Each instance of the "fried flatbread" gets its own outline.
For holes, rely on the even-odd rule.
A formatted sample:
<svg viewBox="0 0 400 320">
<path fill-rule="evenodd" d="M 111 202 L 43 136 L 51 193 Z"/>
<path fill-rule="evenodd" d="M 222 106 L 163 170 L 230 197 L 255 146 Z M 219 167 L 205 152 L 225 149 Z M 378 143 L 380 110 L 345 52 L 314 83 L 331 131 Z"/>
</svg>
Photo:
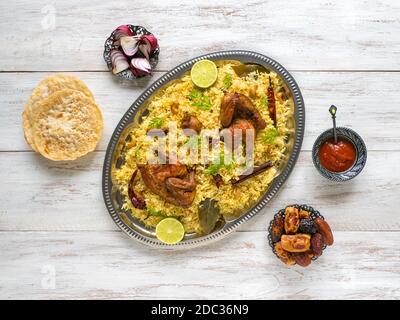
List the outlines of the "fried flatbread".
<svg viewBox="0 0 400 320">
<path fill-rule="evenodd" d="M 53 93 L 46 98 L 36 102 L 35 101 L 34 110 L 30 115 L 30 121 L 31 127 L 29 133 L 24 135 L 36 147 L 37 151 L 47 158 L 57 161 L 62 160 L 73 160 L 82 156 L 94 150 L 101 136 L 103 126 L 102 115 L 97 105 L 92 98 L 90 98 L 82 92 L 70 89 L 63 89 Z"/>
<path fill-rule="evenodd" d="M 70 89 L 80 91 L 88 97 L 94 99 L 93 95 L 89 89 L 83 81 L 76 77 L 71 75 L 61 74 L 56 74 L 47 77 L 40 82 L 33 91 L 27 103 L 26 108 L 28 111 L 28 115 L 34 111 L 35 104 L 40 101 L 48 97 L 57 91 L 65 89 Z"/>
</svg>

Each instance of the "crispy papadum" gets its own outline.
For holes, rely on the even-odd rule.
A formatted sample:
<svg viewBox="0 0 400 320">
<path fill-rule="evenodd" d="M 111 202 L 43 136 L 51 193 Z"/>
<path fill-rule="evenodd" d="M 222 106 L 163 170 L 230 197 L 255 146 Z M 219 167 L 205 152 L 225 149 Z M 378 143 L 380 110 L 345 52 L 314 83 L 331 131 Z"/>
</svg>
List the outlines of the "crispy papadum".
<svg viewBox="0 0 400 320">
<path fill-rule="evenodd" d="M 49 159 L 57 161 L 64 160 L 74 160 L 94 150 L 101 136 L 103 125 L 101 112 L 94 100 L 83 93 L 72 89 L 64 89 L 55 92 L 46 98 L 35 103 L 34 110 L 30 115 L 31 132 L 26 135 L 27 140 L 31 140 L 39 153 Z"/>
<path fill-rule="evenodd" d="M 84 82 L 75 76 L 63 74 L 56 74 L 47 77 L 41 81 L 33 91 L 28 101 L 25 109 L 28 109 L 28 117 L 32 111 L 34 113 L 34 108 L 36 103 L 48 97 L 57 91 L 65 89 L 70 89 L 80 91 L 85 95 L 90 98 L 94 100 L 93 94 L 91 92 Z"/>
<path fill-rule="evenodd" d="M 25 139 L 27 143 L 34 151 L 38 152 L 33 140 L 31 126 L 30 121 L 27 110 L 24 110 L 22 114 L 23 125 L 24 135 Z"/>
<path fill-rule="evenodd" d="M 25 139 L 28 144 L 34 151 L 39 152 L 46 157 L 53 160 L 73 160 L 93 150 L 95 147 L 100 137 L 103 125 L 100 111 L 94 100 L 93 95 L 85 83 L 73 75 L 55 74 L 43 79 L 33 91 L 28 101 L 22 114 L 22 121 Z M 86 142 L 81 136 L 89 135 Z"/>
</svg>

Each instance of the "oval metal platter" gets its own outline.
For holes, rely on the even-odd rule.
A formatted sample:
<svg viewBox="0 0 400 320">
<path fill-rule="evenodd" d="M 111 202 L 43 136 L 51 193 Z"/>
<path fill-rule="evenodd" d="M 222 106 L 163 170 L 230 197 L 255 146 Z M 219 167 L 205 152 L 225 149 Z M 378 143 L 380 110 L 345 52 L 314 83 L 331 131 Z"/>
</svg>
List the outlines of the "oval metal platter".
<svg viewBox="0 0 400 320">
<path fill-rule="evenodd" d="M 218 240 L 229 234 L 258 213 L 275 195 L 289 176 L 296 162 L 300 152 L 304 133 L 305 119 L 305 111 L 304 102 L 299 88 L 296 82 L 286 69 L 274 60 L 264 55 L 254 52 L 239 50 L 212 53 L 200 56 L 183 63 L 165 74 L 149 87 L 130 107 L 119 122 L 112 136 L 107 149 L 103 169 L 102 187 L 105 204 L 113 220 L 126 234 L 144 244 L 154 247 L 166 249 L 176 249 L 189 248 L 207 244 Z M 238 217 L 227 221 L 211 233 L 203 236 L 195 234 L 186 234 L 182 241 L 174 245 L 167 245 L 161 242 L 156 238 L 154 229 L 149 229 L 123 209 L 122 205 L 124 200 L 117 187 L 112 180 L 112 172 L 119 164 L 124 143 L 129 133 L 146 111 L 146 103 L 153 93 L 166 85 L 171 81 L 179 78 L 186 72 L 190 70 L 194 63 L 202 59 L 219 60 L 237 60 L 243 63 L 256 63 L 276 72 L 284 81 L 291 92 L 294 102 L 293 118 L 288 125 L 294 128 L 293 135 L 288 137 L 288 147 L 287 153 L 277 176 L 263 195 L 253 207 Z"/>
</svg>

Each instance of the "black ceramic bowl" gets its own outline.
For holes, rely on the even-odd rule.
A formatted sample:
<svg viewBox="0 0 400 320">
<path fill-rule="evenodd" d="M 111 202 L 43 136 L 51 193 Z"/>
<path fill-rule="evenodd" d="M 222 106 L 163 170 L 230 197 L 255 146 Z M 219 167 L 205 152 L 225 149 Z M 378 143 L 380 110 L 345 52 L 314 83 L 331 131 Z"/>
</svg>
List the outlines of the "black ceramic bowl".
<svg viewBox="0 0 400 320">
<path fill-rule="evenodd" d="M 302 210 L 306 211 L 310 213 L 310 218 L 313 220 L 320 218 L 325 219 L 321 214 L 320 212 L 316 210 L 312 207 L 308 205 L 302 204 L 303 205 L 294 204 L 293 205 L 289 205 L 283 209 L 279 210 L 274 216 L 272 220 L 270 222 L 268 229 L 268 241 L 273 253 L 279 258 L 276 252 L 275 248 L 275 244 L 272 239 L 272 227 L 273 223 L 276 218 L 281 217 L 285 220 L 285 214 L 286 208 L 290 207 L 294 207 L 300 210 Z M 314 261 L 319 257 L 315 256 L 311 259 Z M 325 245 L 324 244 L 323 250 L 325 250 L 327 246 Z"/>
<path fill-rule="evenodd" d="M 341 172 L 333 172 L 326 169 L 321 165 L 319 157 L 319 151 L 322 144 L 327 140 L 333 137 L 333 129 L 329 129 L 324 132 L 318 137 L 313 146 L 312 155 L 313 162 L 319 173 L 323 176 L 330 180 L 338 182 L 342 182 L 347 181 L 357 176 L 361 172 L 365 165 L 367 158 L 367 149 L 365 144 L 361 137 L 357 133 L 351 129 L 343 127 L 337 127 L 337 133 L 338 137 L 346 140 L 352 143 L 355 148 L 356 152 L 356 158 L 352 166 L 348 170 Z"/>
<path fill-rule="evenodd" d="M 112 70 L 112 66 L 111 61 L 110 54 L 112 50 L 118 48 L 114 46 L 115 36 L 116 30 L 115 29 L 107 39 L 104 46 L 104 50 L 103 57 L 110 71 Z M 128 26 L 134 35 L 152 35 L 152 33 L 142 26 L 128 25 Z M 115 75 L 120 78 L 128 80 L 134 80 L 145 76 L 135 76 L 129 68 Z M 149 62 L 153 71 L 156 66 L 158 62 L 158 58 L 160 50 L 158 46 L 150 57 L 150 61 Z"/>
</svg>

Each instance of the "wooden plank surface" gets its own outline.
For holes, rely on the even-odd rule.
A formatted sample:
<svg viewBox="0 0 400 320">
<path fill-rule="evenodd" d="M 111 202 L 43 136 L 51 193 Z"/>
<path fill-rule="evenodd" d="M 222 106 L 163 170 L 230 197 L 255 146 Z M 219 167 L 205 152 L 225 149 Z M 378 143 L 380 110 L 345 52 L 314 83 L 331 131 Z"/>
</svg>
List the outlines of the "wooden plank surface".
<svg viewBox="0 0 400 320">
<path fill-rule="evenodd" d="M 181 252 L 166 252 L 148 248 L 132 241 L 120 232 L 0 232 L 0 293 L 2 298 L 16 298 L 101 299 L 105 298 L 144 299 L 217 299 L 229 297 L 235 299 L 328 299 L 332 298 L 351 299 L 400 299 L 400 290 L 398 284 L 400 280 L 399 266 L 400 258 L 398 247 L 399 232 L 337 232 L 335 245 L 326 249 L 325 253 L 307 269 L 299 267 L 286 268 L 271 252 L 264 232 L 238 233 L 210 246 Z"/>
<path fill-rule="evenodd" d="M 104 153 L 96 152 L 78 161 L 61 163 L 48 161 L 31 152 L 2 152 L 0 156 L 1 163 L 0 174 L 4 191 L 0 193 L 0 230 L 117 230 L 106 210 L 101 193 L 101 175 Z M 395 230 L 400 231 L 400 217 L 395 208 L 400 208 L 400 198 L 393 195 L 400 194 L 400 173 L 398 169 L 399 152 L 378 152 L 370 152 L 366 168 L 359 177 L 345 184 L 331 183 L 319 175 L 312 164 L 310 152 L 302 152 L 293 173 L 276 198 L 257 216 L 245 224 L 240 230 L 247 231 L 265 230 L 274 213 L 290 203 L 305 203 L 313 206 L 324 214 L 334 230 Z"/>
<path fill-rule="evenodd" d="M 41 70 L 105 70 L 105 65 L 102 56 L 105 39 L 118 24 L 125 23 L 139 24 L 145 26 L 159 38 L 161 49 L 159 70 L 167 70 L 179 63 L 200 54 L 229 49 L 245 49 L 263 52 L 276 59 L 290 69 L 313 70 L 400 70 L 400 5 L 398 1 L 386 0 L 377 1 L 371 0 L 307 1 L 288 0 L 284 2 L 251 0 L 245 3 L 229 0 L 211 1 L 137 0 L 133 3 L 129 1 L 76 0 L 59 2 L 15 0 L 11 3 L 6 1 L 0 3 L 1 18 L 0 23 L 0 43 L 11 45 L 1 52 L 0 71 Z"/>
<path fill-rule="evenodd" d="M 94 299 L 111 298 L 160 298 L 311 299 L 400 299 L 400 217 L 397 213 L 400 203 L 400 126 L 400 2 L 393 0 L 288 1 L 284 2 L 251 0 L 245 3 L 231 0 L 158 1 L 154 0 L 120 1 L 76 0 L 55 2 L 16 0 L 0 2 L 0 40 L 5 46 L 0 57 L 0 232 L 0 298 Z M 129 106 L 151 82 L 176 65 L 197 55 L 228 49 L 244 49 L 258 51 L 276 59 L 292 73 L 301 88 L 306 106 L 306 129 L 301 156 L 291 176 L 276 198 L 253 219 L 228 238 L 209 246 L 189 251 L 167 252 L 150 249 L 132 241 L 117 229 L 106 211 L 101 194 L 101 170 L 107 143 L 117 123 Z M 104 136 L 96 152 L 72 163 L 48 161 L 30 151 L 23 139 L 20 116 L 29 95 L 41 78 L 55 71 L 72 72 L 88 84 L 102 109 L 105 122 Z M 307 203 L 320 210 L 331 224 L 337 241 L 317 262 L 307 269 L 296 267 L 287 270 L 268 249 L 265 229 L 274 212 L 290 203 Z M 369 152 L 366 168 L 360 176 L 345 185 L 332 183 L 319 176 L 312 164 L 310 151 L 315 138 L 330 125 L 326 108 L 333 103 L 339 106 L 338 125 L 352 127 L 364 138 Z M 153 78 L 130 83 L 118 83 L 107 71 L 102 56 L 105 38 L 118 24 L 135 23 L 148 27 L 159 38 L 161 49 L 160 62 Z"/>
<path fill-rule="evenodd" d="M 400 73 L 379 73 L 359 72 L 355 73 L 341 72 L 294 72 L 293 74 L 300 86 L 306 104 L 306 128 L 303 146 L 302 150 L 311 150 L 316 137 L 331 125 L 330 116 L 327 109 L 333 103 L 339 107 L 337 125 L 350 127 L 357 131 L 363 138 L 369 150 L 400 150 L 400 137 L 398 125 L 400 121 L 400 98 L 399 92 Z M 0 151 L 11 151 L 30 150 L 23 138 L 21 126 L 21 114 L 25 104 L 34 87 L 47 73 L 0 73 L 0 106 L 2 113 L 0 120 Z M 104 135 L 98 149 L 105 150 L 112 133 L 121 117 L 129 107 L 151 82 L 159 77 L 162 73 L 157 73 L 152 80 L 142 80 L 137 83 L 121 83 L 115 80 L 109 73 L 74 73 L 88 84 L 102 110 L 105 123 Z"/>
</svg>

